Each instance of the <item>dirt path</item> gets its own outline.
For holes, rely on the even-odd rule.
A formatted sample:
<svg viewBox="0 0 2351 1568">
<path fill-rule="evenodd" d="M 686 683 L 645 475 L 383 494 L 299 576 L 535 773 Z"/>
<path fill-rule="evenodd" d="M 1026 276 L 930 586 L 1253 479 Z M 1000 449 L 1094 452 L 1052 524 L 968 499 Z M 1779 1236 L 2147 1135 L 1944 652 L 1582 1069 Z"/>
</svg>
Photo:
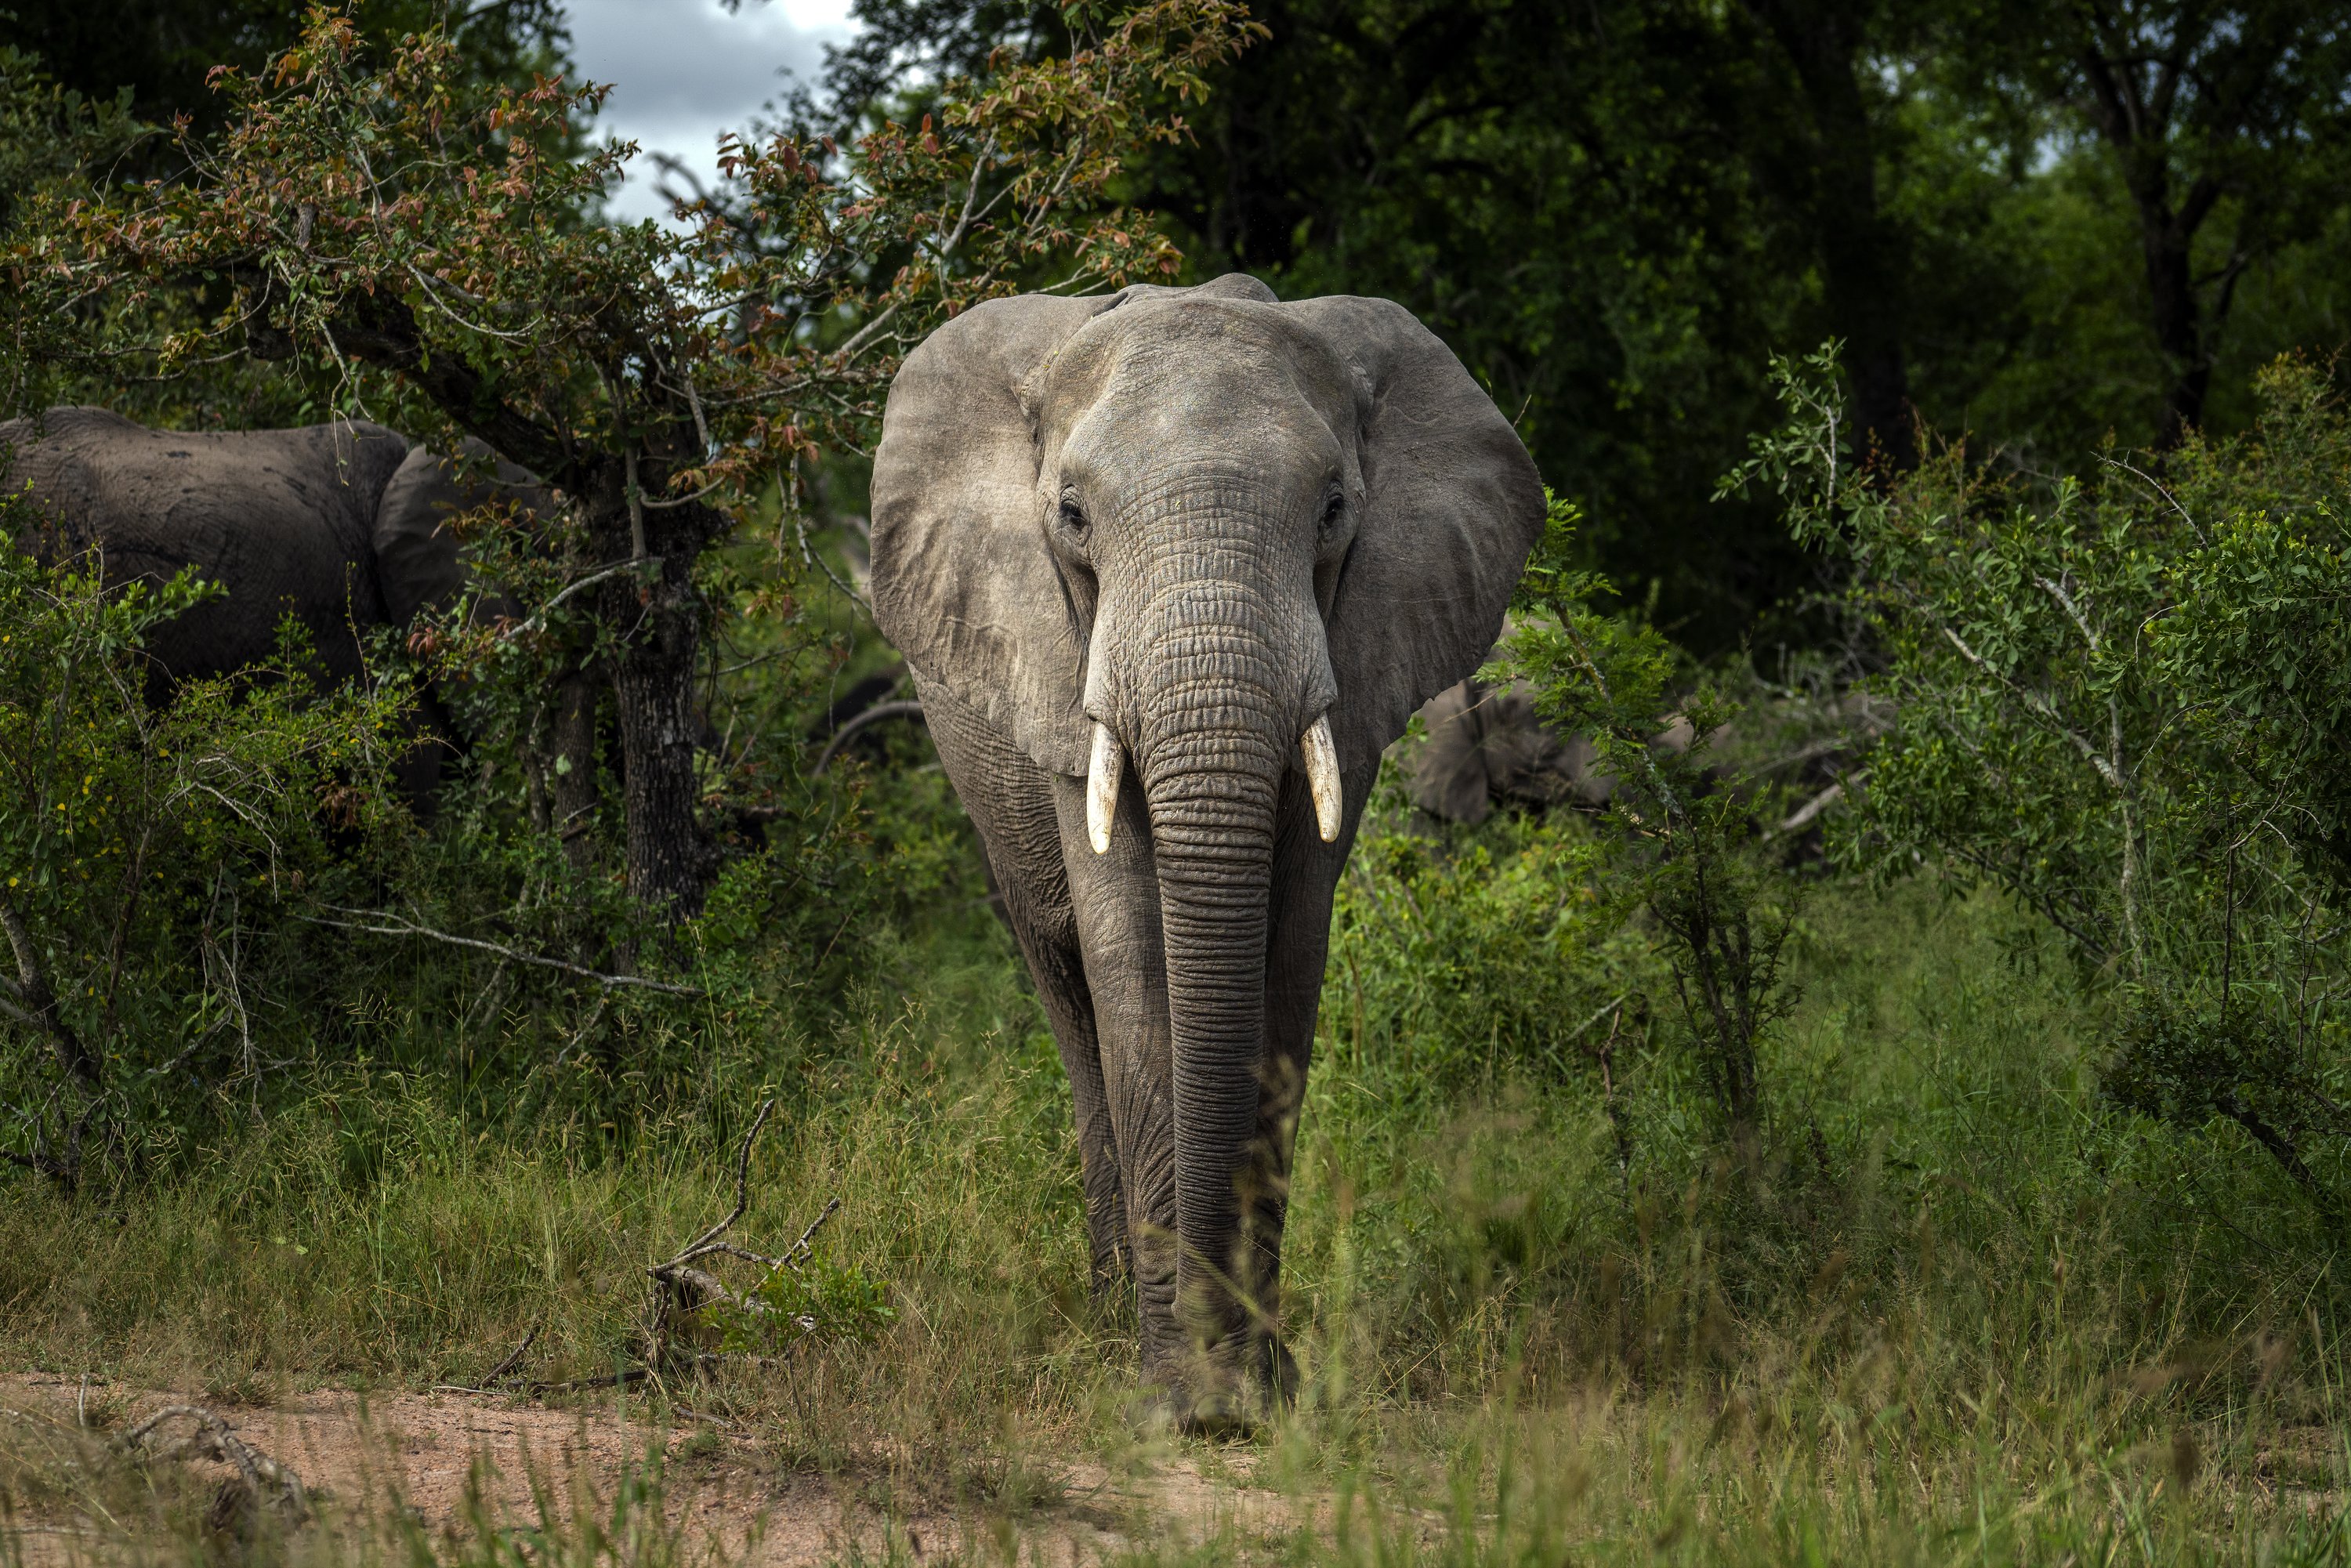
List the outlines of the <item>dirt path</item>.
<svg viewBox="0 0 2351 1568">
<path fill-rule="evenodd" d="M 496 1528 L 537 1527 L 541 1517 L 531 1483 L 555 1500 L 558 1518 L 583 1506 L 608 1521 L 616 1486 L 657 1448 L 664 1455 L 663 1508 L 692 1562 L 715 1557 L 766 1568 L 800 1568 L 853 1555 L 886 1561 L 894 1548 L 917 1561 L 951 1552 L 967 1555 L 1006 1527 L 981 1510 L 931 1507 L 889 1512 L 869 1501 L 860 1479 L 776 1471 L 746 1437 L 693 1422 L 662 1429 L 645 1419 L 642 1402 L 613 1399 L 561 1410 L 529 1401 L 447 1394 L 319 1392 L 291 1396 L 267 1407 L 220 1410 L 241 1437 L 331 1495 L 329 1511 L 347 1522 L 384 1518 L 400 1507 L 434 1538 L 471 1534 L 467 1486 L 479 1460 L 491 1479 L 488 1511 Z M 1247 1484 L 1245 1457 L 1211 1479 L 1195 1459 L 1171 1455 L 1134 1476 L 1116 1476 L 1091 1459 L 1064 1466 L 1058 1499 L 1015 1522 L 1023 1553 L 1081 1565 L 1145 1541 L 1197 1540 L 1231 1528 L 1248 1538 L 1286 1532 L 1297 1511 L 1284 1497 Z M 52 1459 L 89 1446 L 76 1421 L 94 1408 L 117 1430 L 165 1405 L 202 1399 L 154 1391 L 131 1392 L 37 1375 L 0 1375 L 0 1412 L 17 1437 L 46 1437 Z M 90 1508 L 75 1505 L 68 1489 L 47 1488 L 47 1503 L 18 1513 L 26 1568 L 89 1554 L 111 1532 Z"/>
</svg>

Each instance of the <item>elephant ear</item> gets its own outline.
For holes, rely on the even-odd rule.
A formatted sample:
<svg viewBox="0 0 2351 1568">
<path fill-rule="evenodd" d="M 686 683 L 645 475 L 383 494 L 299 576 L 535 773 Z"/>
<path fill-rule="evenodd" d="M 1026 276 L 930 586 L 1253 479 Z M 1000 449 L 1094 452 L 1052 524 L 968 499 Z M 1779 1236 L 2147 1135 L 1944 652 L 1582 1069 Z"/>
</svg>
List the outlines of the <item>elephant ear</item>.
<svg viewBox="0 0 2351 1568">
<path fill-rule="evenodd" d="M 466 583 L 470 574 L 460 554 L 461 542 L 448 524 L 450 517 L 511 496 L 533 510 L 544 510 L 554 504 L 528 471 L 500 458 L 496 463 L 497 484 L 460 483 L 455 462 L 421 446 L 412 448 L 386 486 L 378 506 L 371 540 L 388 620 L 402 625 L 424 609 L 445 607 Z M 463 447 L 469 458 L 490 455 L 486 445 L 469 437 Z"/>
<path fill-rule="evenodd" d="M 1030 295 L 982 302 L 938 329 L 909 356 L 892 385 L 872 478 L 872 591 L 876 625 L 918 673 L 974 710 L 1046 768 L 1070 776 L 1085 772 L 1090 735 L 1082 709 L 1083 646 L 1077 615 L 1046 540 L 1033 399 L 1042 372 L 1056 350 L 1119 297 L 1076 299 Z"/>
<path fill-rule="evenodd" d="M 1328 620 L 1329 650 L 1341 691 L 1330 713 L 1342 768 L 1351 771 L 1376 758 L 1424 703 L 1472 674 L 1487 658 L 1499 633 L 1510 597 L 1544 524 L 1545 498 L 1534 465 L 1509 422 L 1445 344 L 1403 307 L 1384 299 L 1333 296 L 1285 306 L 1317 329 L 1360 378 L 1364 501 Z"/>
</svg>

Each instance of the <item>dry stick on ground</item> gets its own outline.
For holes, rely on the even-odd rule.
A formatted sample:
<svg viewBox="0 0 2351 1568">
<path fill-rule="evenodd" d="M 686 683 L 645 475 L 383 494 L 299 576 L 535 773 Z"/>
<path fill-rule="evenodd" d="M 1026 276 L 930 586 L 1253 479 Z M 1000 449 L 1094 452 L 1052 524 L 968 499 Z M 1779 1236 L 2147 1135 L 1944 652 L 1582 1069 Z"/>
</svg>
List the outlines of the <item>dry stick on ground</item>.
<svg viewBox="0 0 2351 1568">
<path fill-rule="evenodd" d="M 655 1363 L 665 1354 L 674 1321 L 720 1302 L 748 1314 L 766 1315 L 771 1309 L 753 1294 L 735 1292 L 715 1275 L 693 1265 L 700 1260 L 723 1254 L 759 1264 L 772 1274 L 786 1269 L 797 1270 L 810 1251 L 814 1236 L 842 1205 L 835 1196 L 783 1256 L 774 1258 L 723 1239 L 748 1208 L 748 1166 L 756 1141 L 770 1116 L 776 1102 L 772 1097 L 762 1103 L 738 1152 L 735 1204 L 730 1212 L 667 1260 L 647 1270 L 656 1287 L 651 1338 Z"/>
<path fill-rule="evenodd" d="M 726 1234 L 747 1211 L 749 1201 L 748 1166 L 756 1142 L 778 1103 L 773 1096 L 762 1102 L 737 1153 L 735 1204 L 728 1213 L 669 1259 L 647 1269 L 655 1287 L 647 1364 L 589 1377 L 522 1383 L 517 1391 L 529 1396 L 630 1385 L 657 1378 L 664 1365 L 698 1372 L 718 1364 L 726 1357 L 703 1351 L 673 1357 L 672 1342 L 675 1322 L 719 1302 L 747 1314 L 768 1316 L 773 1310 L 751 1292 L 737 1292 L 710 1272 L 693 1266 L 697 1260 L 723 1254 L 759 1264 L 772 1273 L 788 1269 L 797 1270 L 811 1251 L 815 1235 L 842 1206 L 836 1196 L 783 1254 L 772 1257 L 725 1239 Z M 475 1385 L 435 1385 L 440 1391 L 467 1394 L 495 1393 L 493 1385 L 514 1371 L 539 1333 L 536 1326 L 525 1341 Z M 802 1318 L 801 1329 L 812 1332 L 813 1323 Z M 688 1411 L 701 1420 L 719 1419 Z"/>
<path fill-rule="evenodd" d="M 521 1342 L 487 1373 L 474 1385 L 455 1385 L 440 1384 L 432 1385 L 433 1391 L 474 1395 L 496 1393 L 496 1384 L 513 1374 L 540 1333 L 543 1324 L 534 1324 Z"/>
<path fill-rule="evenodd" d="M 214 1524 L 223 1524 L 239 1503 L 258 1506 L 265 1499 L 275 1505 L 288 1523 L 304 1523 L 311 1515 L 309 1494 L 298 1475 L 237 1437 L 222 1416 L 204 1407 L 178 1404 L 162 1407 L 127 1430 L 116 1443 L 119 1450 L 132 1458 L 152 1461 L 193 1458 L 226 1463 L 237 1469 L 241 1492 L 225 1491 L 214 1508 Z M 183 1418 L 194 1422 L 196 1430 L 164 1446 L 152 1446 L 149 1440 L 165 1423 Z"/>
</svg>

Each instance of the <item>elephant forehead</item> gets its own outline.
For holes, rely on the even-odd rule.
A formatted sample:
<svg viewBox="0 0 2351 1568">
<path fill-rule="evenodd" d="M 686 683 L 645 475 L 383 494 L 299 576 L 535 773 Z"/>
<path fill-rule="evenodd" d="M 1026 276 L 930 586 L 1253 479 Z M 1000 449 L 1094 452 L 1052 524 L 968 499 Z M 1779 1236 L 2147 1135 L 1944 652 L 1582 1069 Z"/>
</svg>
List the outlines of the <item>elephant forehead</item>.
<svg viewBox="0 0 2351 1568">
<path fill-rule="evenodd" d="M 1217 425 L 1259 429 L 1269 418 L 1310 418 L 1326 429 L 1346 429 L 1359 415 L 1358 380 L 1345 354 L 1322 333 L 1292 318 L 1280 306 L 1244 300 L 1183 298 L 1138 300 L 1094 319 L 1057 355 L 1047 378 L 1046 402 L 1050 413 L 1072 421 L 1098 409 L 1115 410 L 1170 434 L 1182 434 Z"/>
</svg>

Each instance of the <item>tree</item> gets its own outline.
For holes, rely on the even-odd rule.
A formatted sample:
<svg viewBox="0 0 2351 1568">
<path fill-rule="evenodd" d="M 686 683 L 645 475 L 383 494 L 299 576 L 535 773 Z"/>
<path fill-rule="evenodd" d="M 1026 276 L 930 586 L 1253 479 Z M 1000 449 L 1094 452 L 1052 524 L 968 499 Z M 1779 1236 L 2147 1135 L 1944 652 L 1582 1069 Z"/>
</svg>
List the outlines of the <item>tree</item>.
<svg viewBox="0 0 2351 1568">
<path fill-rule="evenodd" d="M 1897 225 L 1872 198 L 1883 92 L 1869 75 L 1876 8 L 1781 3 L 1801 69 L 1750 12 L 1677 0 L 1566 6 L 1432 1 L 1271 0 L 1258 8 L 1270 39 L 1225 68 L 1195 140 L 1155 149 L 1133 172 L 1135 200 L 1168 214 L 1200 273 L 1248 269 L 1286 293 L 1356 292 L 1398 298 L 1441 334 L 1508 410 L 1552 483 L 1582 498 L 1592 519 L 1580 542 L 1635 591 L 1654 588 L 1659 615 L 1709 652 L 1733 644 L 1806 573 L 1801 557 L 1759 509 L 1711 503 L 1711 481 L 1766 410 L 1760 367 L 1788 331 L 1839 330 L 1855 344 L 1855 376 L 1872 386 L 1881 446 L 1902 453 L 1910 429 L 1901 354 L 1904 254 Z M 865 0 L 865 33 L 830 64 L 837 121 L 993 38 L 1024 50 L 1050 47 L 1054 17 L 1002 1 Z M 1818 61 L 1810 27 L 1815 11 L 1838 25 Z M 1808 298 L 1812 277 L 1826 274 L 1824 304 Z"/>
<path fill-rule="evenodd" d="M 1875 60 L 1885 51 L 1886 28 L 1875 0 L 1744 0 L 1744 9 L 1775 42 L 1792 71 L 1803 111 L 1787 141 L 1792 159 L 1763 141 L 1755 150 L 1790 187 L 1784 199 L 1804 214 L 1823 277 L 1824 311 L 1831 331 L 1844 345 L 1844 367 L 1854 398 L 1856 442 L 1896 470 L 1908 467 L 1917 458 L 1907 356 L 1910 289 L 1907 235 L 1879 200 L 1882 124 Z"/>
<path fill-rule="evenodd" d="M 102 102 L 125 94 L 127 113 L 152 125 L 168 126 L 183 114 L 206 136 L 225 127 L 232 105 L 207 86 L 210 68 L 225 62 L 253 72 L 300 38 L 308 8 L 302 0 L 112 0 L 101 6 L 77 0 L 13 0 L 0 14 L 0 45 L 37 56 L 63 89 Z M 372 0 L 364 16 L 365 35 L 375 44 L 388 44 L 408 32 L 438 26 L 454 40 L 468 71 L 483 79 L 528 83 L 531 68 L 550 68 L 565 39 L 561 0 Z M 169 143 L 157 142 L 155 152 L 168 158 Z"/>
<path fill-rule="evenodd" d="M 2351 22 L 2326 0 L 2266 0 L 2215 5 L 2197 0 L 2094 0 L 2067 6 L 1998 4 L 1967 14 L 1959 32 L 1990 89 L 2041 98 L 2060 106 L 2110 157 L 2135 209 L 2148 321 L 2169 369 L 2159 443 L 2173 446 L 2205 419 L 2218 347 L 2246 271 L 2294 242 L 2314 237 L 2341 203 L 2346 110 L 2341 86 L 2351 65 Z"/>
<path fill-rule="evenodd" d="M 338 411 L 380 416 L 412 432 L 472 434 L 567 495 L 582 570 L 560 592 L 589 606 L 598 666 L 610 674 L 625 798 L 627 886 L 640 901 L 682 919 L 696 912 L 717 863 L 695 769 L 696 685 L 712 607 L 697 579 L 704 553 L 734 533 L 736 516 L 772 484 L 796 505 L 799 465 L 820 450 L 868 442 L 896 357 L 942 319 L 1051 260 L 1062 288 L 1089 289 L 1175 271 L 1175 251 L 1139 217 L 1101 206 L 1101 194 L 1134 147 L 1183 134 L 1174 106 L 1202 89 L 1200 71 L 1238 47 L 1244 25 L 1232 0 L 1154 0 L 1083 37 L 1070 57 L 1004 68 L 977 90 L 949 85 L 918 128 L 885 123 L 851 150 L 790 134 L 726 152 L 735 198 L 684 233 L 585 221 L 630 150 L 569 154 L 571 126 L 604 92 L 545 76 L 522 88 L 482 83 L 443 29 L 407 35 L 374 65 L 352 18 L 314 8 L 301 41 L 258 76 L 224 66 L 213 73 L 233 110 L 216 145 L 181 132 L 192 178 L 49 209 L 45 241 L 70 234 L 73 246 L 16 260 L 54 298 L 111 288 L 126 311 L 148 290 L 214 276 L 233 286 L 222 309 L 166 339 L 97 340 L 85 353 L 147 351 L 165 375 L 228 351 L 282 362 Z M 1132 113 L 1147 90 L 1171 112 Z"/>
</svg>

